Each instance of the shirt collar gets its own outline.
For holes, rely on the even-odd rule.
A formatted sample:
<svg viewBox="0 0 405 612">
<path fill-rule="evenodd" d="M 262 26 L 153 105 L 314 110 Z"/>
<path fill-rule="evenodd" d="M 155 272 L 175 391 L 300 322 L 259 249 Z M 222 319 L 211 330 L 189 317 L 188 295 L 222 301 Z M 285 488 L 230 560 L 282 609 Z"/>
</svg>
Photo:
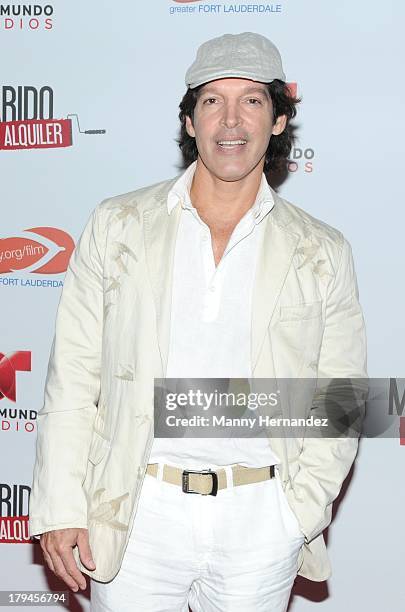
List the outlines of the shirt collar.
<svg viewBox="0 0 405 612">
<path fill-rule="evenodd" d="M 169 191 L 167 198 L 167 206 L 169 215 L 178 203 L 185 209 L 192 209 L 194 208 L 190 198 L 190 191 L 192 182 L 196 167 L 197 161 L 194 161 L 183 173 L 178 179 Z M 264 217 L 274 206 L 274 201 L 272 193 L 263 172 L 261 181 L 255 202 L 248 212 L 252 217 L 256 224 L 260 222 Z"/>
</svg>

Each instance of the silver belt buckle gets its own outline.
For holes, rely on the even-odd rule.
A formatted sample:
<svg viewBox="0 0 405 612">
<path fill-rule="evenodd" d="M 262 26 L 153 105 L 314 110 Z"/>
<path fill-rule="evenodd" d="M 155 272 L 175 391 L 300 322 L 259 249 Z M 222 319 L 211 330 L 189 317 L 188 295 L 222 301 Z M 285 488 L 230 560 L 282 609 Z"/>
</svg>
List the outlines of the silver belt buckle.
<svg viewBox="0 0 405 612">
<path fill-rule="evenodd" d="M 217 473 L 209 469 L 204 470 L 183 470 L 182 477 L 182 491 L 185 493 L 190 493 L 201 494 L 197 491 L 194 491 L 189 488 L 189 474 L 197 474 L 212 475 L 212 489 L 209 495 L 217 496 L 218 487 L 218 478 Z"/>
</svg>

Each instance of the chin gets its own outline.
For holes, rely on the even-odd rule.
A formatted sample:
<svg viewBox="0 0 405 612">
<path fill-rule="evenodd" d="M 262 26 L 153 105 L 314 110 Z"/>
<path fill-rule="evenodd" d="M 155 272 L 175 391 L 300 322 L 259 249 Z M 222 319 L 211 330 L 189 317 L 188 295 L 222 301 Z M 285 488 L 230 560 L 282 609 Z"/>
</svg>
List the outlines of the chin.
<svg viewBox="0 0 405 612">
<path fill-rule="evenodd" d="M 222 175 L 220 174 L 215 175 L 223 181 L 228 182 L 234 182 L 242 180 L 242 179 L 250 173 L 223 173 Z"/>
<path fill-rule="evenodd" d="M 228 168 L 230 169 L 217 168 L 214 174 L 219 178 L 224 181 L 232 182 L 236 181 L 241 180 L 250 174 L 254 170 L 255 166 L 251 167 L 245 168 Z"/>
<path fill-rule="evenodd" d="M 215 158 L 212 158 L 206 162 L 202 160 L 204 164 L 210 173 L 225 181 L 232 182 L 240 180 L 244 178 L 257 169 L 257 167 L 262 161 L 262 166 L 264 166 L 264 155 L 255 160 L 234 160 L 230 159 L 226 160 L 219 160 Z"/>
<path fill-rule="evenodd" d="M 208 164 L 204 164 L 210 173 L 220 179 L 224 181 L 232 182 L 240 180 L 246 176 L 251 172 L 253 168 L 251 166 L 247 167 L 245 166 L 243 167 L 237 164 L 229 164 L 212 163 Z"/>
</svg>

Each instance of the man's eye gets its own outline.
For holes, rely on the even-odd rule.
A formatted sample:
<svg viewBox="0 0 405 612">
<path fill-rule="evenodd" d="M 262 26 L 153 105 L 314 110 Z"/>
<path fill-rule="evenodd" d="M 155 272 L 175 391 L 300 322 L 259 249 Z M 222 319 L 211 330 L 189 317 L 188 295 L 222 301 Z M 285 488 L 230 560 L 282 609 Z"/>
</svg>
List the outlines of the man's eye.
<svg viewBox="0 0 405 612">
<path fill-rule="evenodd" d="M 257 99 L 253 98 L 249 98 L 248 101 L 251 102 L 259 104 L 261 104 L 261 101 Z"/>
<path fill-rule="evenodd" d="M 209 102 L 214 101 L 215 103 L 216 99 L 214 98 L 209 98 L 205 100 L 204 103 L 205 104 Z"/>
</svg>

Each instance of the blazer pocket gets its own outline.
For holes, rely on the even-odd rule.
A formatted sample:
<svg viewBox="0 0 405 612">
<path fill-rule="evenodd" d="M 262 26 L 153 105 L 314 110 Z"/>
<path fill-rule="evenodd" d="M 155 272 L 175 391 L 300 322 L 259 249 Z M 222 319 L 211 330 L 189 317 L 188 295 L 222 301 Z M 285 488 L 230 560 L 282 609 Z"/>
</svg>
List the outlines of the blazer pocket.
<svg viewBox="0 0 405 612">
<path fill-rule="evenodd" d="M 282 306 L 280 308 L 280 315 L 279 322 L 288 321 L 295 321 L 306 320 L 320 317 L 322 313 L 322 301 L 315 301 L 317 302 L 306 303 L 296 304 L 298 305 Z"/>
<path fill-rule="evenodd" d="M 92 439 L 88 456 L 88 460 L 94 465 L 98 465 L 101 461 L 110 447 L 110 442 L 99 434 L 97 431 L 93 431 Z"/>
</svg>

